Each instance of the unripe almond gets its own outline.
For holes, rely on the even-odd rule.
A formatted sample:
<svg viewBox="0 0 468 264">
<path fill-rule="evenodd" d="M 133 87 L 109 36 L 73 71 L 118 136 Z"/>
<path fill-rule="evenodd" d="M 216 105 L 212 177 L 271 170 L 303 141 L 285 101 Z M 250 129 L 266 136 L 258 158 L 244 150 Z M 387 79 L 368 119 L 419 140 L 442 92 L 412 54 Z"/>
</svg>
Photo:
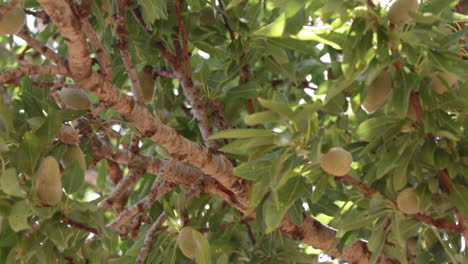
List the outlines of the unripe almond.
<svg viewBox="0 0 468 264">
<path fill-rule="evenodd" d="M 396 0 L 389 9 L 388 16 L 391 23 L 396 25 L 403 24 L 407 23 L 411 18 L 409 11 L 416 12 L 419 6 L 419 4 L 417 0 Z"/>
<path fill-rule="evenodd" d="M 192 227 L 186 226 L 181 229 L 178 235 L 177 241 L 180 249 L 185 256 L 192 259 L 195 258 L 197 249 L 197 245 L 196 241 L 193 236 L 193 231 L 194 231 Z"/>
<path fill-rule="evenodd" d="M 53 206 L 57 205 L 60 201 L 62 196 L 62 187 L 61 176 L 59 166 L 57 161 L 53 157 L 49 156 L 42 161 L 38 170 L 35 176 L 35 189 L 38 197 L 42 204 L 46 206 Z"/>
<path fill-rule="evenodd" d="M 86 110 L 90 108 L 91 102 L 87 94 L 83 89 L 77 88 L 70 88 L 64 87 L 58 93 L 60 98 L 67 107 L 71 109 L 80 110 Z"/>
<path fill-rule="evenodd" d="M 152 102 L 155 90 L 154 85 L 155 87 L 155 82 L 152 76 L 151 69 L 151 67 L 146 66 L 142 71 L 138 73 L 138 78 L 139 78 L 142 90 L 144 102 L 146 104 Z"/>
<path fill-rule="evenodd" d="M 20 7 L 15 7 L 11 9 L 0 18 L 0 34 L 15 34 L 19 32 L 23 27 L 25 24 L 25 14 L 24 10 Z"/>
<path fill-rule="evenodd" d="M 321 156 L 320 161 L 320 165 L 323 170 L 328 173 L 335 176 L 344 176 L 350 171 L 351 167 L 352 159 L 352 155 L 347 151 L 340 147 L 336 147 L 331 149 L 325 154 Z"/>
<path fill-rule="evenodd" d="M 410 187 L 406 189 L 401 192 L 400 193 L 397 198 L 397 205 L 400 211 L 401 211 L 407 214 L 414 214 L 419 213 L 419 199 L 418 197 L 415 189 Z"/>
<path fill-rule="evenodd" d="M 68 146 L 68 147 L 67 151 L 63 154 L 62 158 L 62 162 L 65 168 L 66 167 L 70 165 L 70 164 L 76 160 L 78 161 L 83 170 L 86 170 L 86 165 L 85 156 L 79 146 L 73 145 L 72 146 Z"/>
<path fill-rule="evenodd" d="M 380 108 L 388 96 L 392 89 L 392 77 L 389 71 L 383 70 L 372 82 L 368 88 L 367 96 L 361 106 L 365 112 L 369 114 L 373 113 Z"/>
<path fill-rule="evenodd" d="M 451 73 L 445 72 L 439 72 L 434 74 L 430 77 L 432 78 L 432 82 L 431 87 L 434 92 L 438 94 L 442 94 L 448 91 L 448 87 L 453 88 L 458 80 L 457 76 Z"/>
<path fill-rule="evenodd" d="M 62 126 L 59 132 L 58 136 L 59 140 L 66 144 L 71 145 L 73 145 L 79 143 L 79 132 L 75 129 L 69 126 Z"/>
</svg>

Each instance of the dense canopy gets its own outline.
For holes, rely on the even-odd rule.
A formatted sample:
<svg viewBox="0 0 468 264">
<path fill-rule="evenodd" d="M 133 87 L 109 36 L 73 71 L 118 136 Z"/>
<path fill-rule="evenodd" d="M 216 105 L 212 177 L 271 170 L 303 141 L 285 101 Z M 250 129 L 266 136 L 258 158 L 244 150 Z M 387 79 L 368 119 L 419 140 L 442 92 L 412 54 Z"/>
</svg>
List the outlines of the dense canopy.
<svg viewBox="0 0 468 264">
<path fill-rule="evenodd" d="M 463 0 L 137 0 L 1 0 L 0 15 L 0 258 L 2 263 L 80 264 L 121 263 L 195 263 L 199 264 L 262 263 L 468 263 L 468 161 L 467 2 Z"/>
</svg>

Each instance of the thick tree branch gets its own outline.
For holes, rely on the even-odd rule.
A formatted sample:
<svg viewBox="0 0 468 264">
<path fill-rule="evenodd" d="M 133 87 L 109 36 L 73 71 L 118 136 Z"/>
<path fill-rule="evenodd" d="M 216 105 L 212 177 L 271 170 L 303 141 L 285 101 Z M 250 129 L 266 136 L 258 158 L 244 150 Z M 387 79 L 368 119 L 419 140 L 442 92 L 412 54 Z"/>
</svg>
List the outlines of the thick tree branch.
<svg viewBox="0 0 468 264">
<path fill-rule="evenodd" d="M 78 18 L 75 14 L 72 9 L 65 1 L 45 0 L 39 0 L 39 2 L 52 20 L 54 24 L 56 24 L 68 47 L 69 53 L 68 67 L 75 81 L 78 82 L 89 77 L 92 71 L 91 67 L 92 63 L 89 52 L 85 36 L 81 29 L 81 24 Z"/>
</svg>

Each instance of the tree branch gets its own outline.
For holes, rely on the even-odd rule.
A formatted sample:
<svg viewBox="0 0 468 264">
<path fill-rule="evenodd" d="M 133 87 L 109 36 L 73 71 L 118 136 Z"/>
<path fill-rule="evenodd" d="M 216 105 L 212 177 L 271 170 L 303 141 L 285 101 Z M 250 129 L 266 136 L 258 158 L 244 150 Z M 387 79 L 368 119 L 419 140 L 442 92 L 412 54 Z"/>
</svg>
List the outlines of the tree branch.
<svg viewBox="0 0 468 264">
<path fill-rule="evenodd" d="M 56 65 L 61 66 L 66 65 L 66 59 L 56 53 L 49 48 L 42 44 L 37 40 L 32 37 L 27 31 L 23 30 L 16 34 L 16 35 L 26 41 L 30 47 L 31 47 L 37 51 L 49 60 L 55 63 Z"/>
<path fill-rule="evenodd" d="M 187 98 L 190 103 L 194 117 L 197 119 L 199 128 L 206 146 L 210 149 L 217 149 L 216 143 L 212 140 L 207 139 L 213 133 L 209 123 L 207 112 L 207 104 L 201 101 L 198 88 L 194 86 L 191 75 L 190 59 L 188 49 L 188 44 L 185 26 L 181 10 L 181 0 L 174 0 L 174 4 L 178 21 L 179 37 L 182 44 L 182 49 L 181 53 L 182 61 L 181 68 L 177 65 L 172 66 L 177 78 L 182 85 L 185 97 Z"/>
<path fill-rule="evenodd" d="M 94 29 L 90 23 L 87 17 L 81 17 L 80 21 L 81 23 L 81 28 L 88 38 L 97 56 L 98 62 L 101 67 L 102 71 L 110 82 L 112 78 L 113 74 L 112 72 L 111 61 L 104 47 L 101 42 L 98 38 L 96 33 Z"/>
<path fill-rule="evenodd" d="M 39 0 L 39 2 L 51 19 L 57 26 L 68 47 L 69 54 L 68 67 L 72 75 L 76 82 L 87 79 L 92 73 L 92 60 L 91 60 L 85 36 L 81 28 L 81 24 L 78 18 L 75 14 L 70 6 L 65 1 L 45 0 Z"/>
<path fill-rule="evenodd" d="M 100 234 L 101 232 L 99 229 L 91 227 L 89 227 L 85 225 L 70 218 L 62 212 L 61 217 L 61 218 L 64 222 L 65 223 L 73 227 L 89 232 L 96 234 Z"/>
<path fill-rule="evenodd" d="M 117 9 L 116 30 L 118 42 L 118 46 L 126 69 L 129 77 L 131 81 L 132 90 L 137 102 L 144 103 L 143 93 L 139 78 L 133 64 L 131 59 L 128 41 L 128 33 L 126 27 L 126 16 L 127 0 L 117 0 Z"/>
<path fill-rule="evenodd" d="M 69 73 L 65 67 L 54 66 L 46 65 L 23 65 L 16 68 L 7 71 L 0 74 L 0 84 L 10 83 L 15 81 L 19 78 L 24 76 L 35 75 L 69 75 Z"/>
</svg>

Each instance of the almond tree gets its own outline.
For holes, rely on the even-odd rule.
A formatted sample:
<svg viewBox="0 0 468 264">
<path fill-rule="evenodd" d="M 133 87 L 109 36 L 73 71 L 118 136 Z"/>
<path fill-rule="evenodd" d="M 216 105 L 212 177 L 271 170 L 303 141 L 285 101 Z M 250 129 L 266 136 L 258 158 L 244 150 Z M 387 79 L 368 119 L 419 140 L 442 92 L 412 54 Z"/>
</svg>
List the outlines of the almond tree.
<svg viewBox="0 0 468 264">
<path fill-rule="evenodd" d="M 466 31 L 466 2 L 451 0 L 412 1 L 316 0 L 217 0 L 113 0 L 9 0 L 0 5 L 0 148 L 2 169 L 0 179 L 0 259 L 5 263 L 314 263 L 335 260 L 339 263 L 466 263 L 468 231 L 468 101 Z"/>
</svg>

